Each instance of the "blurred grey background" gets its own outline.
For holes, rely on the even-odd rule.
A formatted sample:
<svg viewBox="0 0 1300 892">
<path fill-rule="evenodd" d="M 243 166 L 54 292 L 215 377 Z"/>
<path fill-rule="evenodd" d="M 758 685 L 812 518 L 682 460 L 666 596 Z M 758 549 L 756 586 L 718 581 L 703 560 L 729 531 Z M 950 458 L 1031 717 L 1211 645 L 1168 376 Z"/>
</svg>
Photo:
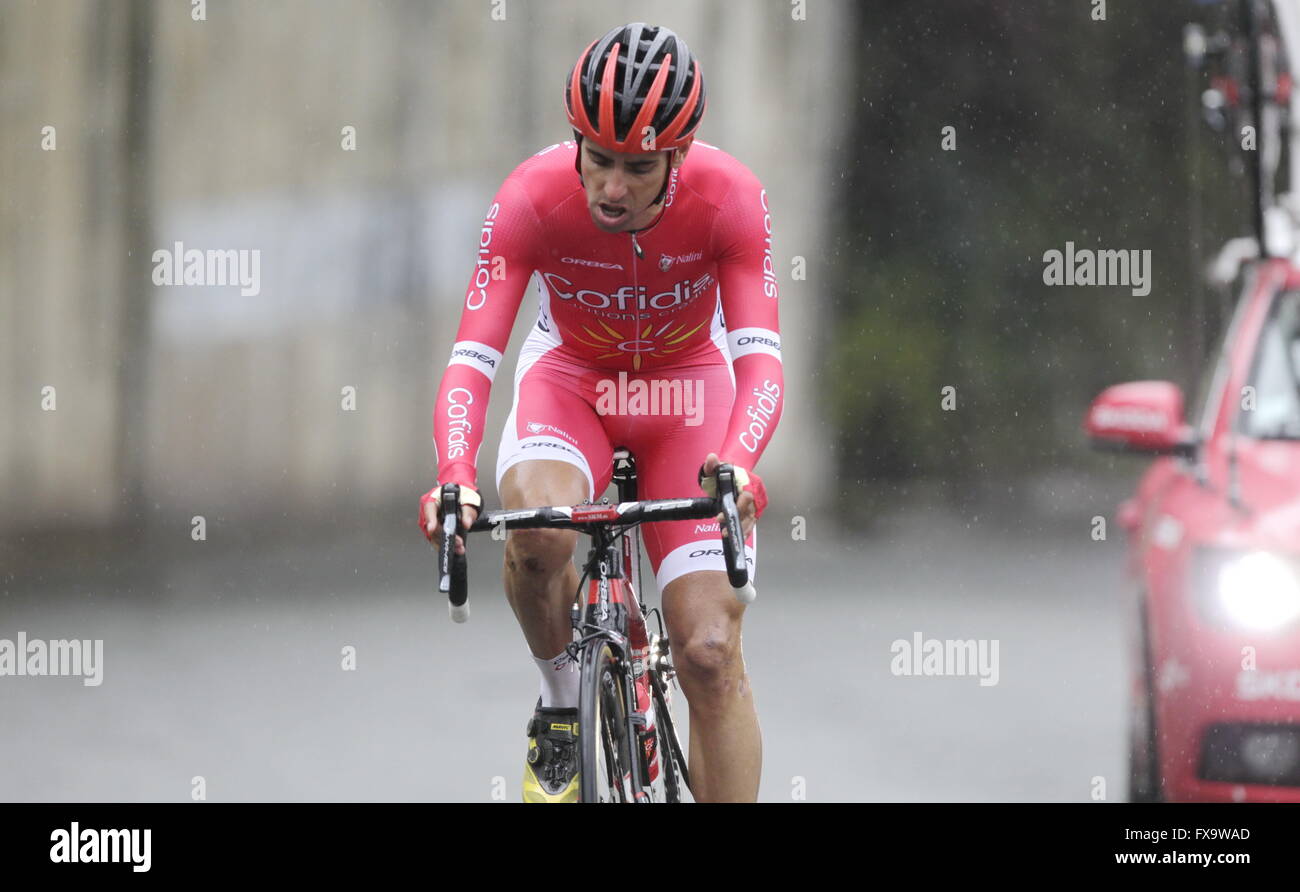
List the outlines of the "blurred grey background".
<svg viewBox="0 0 1300 892">
<path fill-rule="evenodd" d="M 844 94 L 845 9 L 831 7 L 796 25 L 782 5 L 529 3 L 522 0 L 427 3 L 212 3 L 198 22 L 189 3 L 6 2 L 3 7 L 4 163 L 5 402 L 18 413 L 0 436 L 7 485 L 0 526 L 19 530 L 75 523 L 137 523 L 145 513 L 178 518 L 218 515 L 230 523 L 407 503 L 432 481 L 431 404 L 454 337 L 484 211 L 504 176 L 528 155 L 570 136 L 560 89 L 580 49 L 610 26 L 648 13 L 678 30 L 705 61 L 710 104 L 700 136 L 731 150 L 763 180 L 776 207 L 774 249 L 784 256 L 810 252 L 825 238 L 834 185 L 828 155 L 846 121 L 830 97 Z M 814 262 L 807 281 L 783 281 L 791 390 L 781 436 L 764 458 L 776 489 L 826 498 L 828 446 L 811 396 L 828 271 Z M 152 253 L 177 242 L 193 248 L 261 250 L 261 293 L 243 297 L 238 287 L 154 286 Z M 499 431 L 509 407 L 509 387 L 497 387 L 489 429 Z M 41 388 L 55 386 L 58 411 L 40 412 Z M 57 150 L 41 151 L 41 127 L 56 127 Z M 344 386 L 356 388 L 357 412 L 340 410 Z M 512 346 L 532 322 L 530 290 Z M 343 150 L 344 127 L 355 127 L 356 151 Z M 802 144 L 781 134 L 814 133 L 827 137 Z"/>
<path fill-rule="evenodd" d="M 773 203 L 787 387 L 785 416 L 760 468 L 774 499 L 760 550 L 759 601 L 746 618 L 746 654 L 765 730 L 764 799 L 788 801 L 802 777 L 812 800 L 1088 799 L 1095 775 L 1123 794 L 1124 638 L 1122 542 L 1088 535 L 1133 483 L 1141 464 L 1088 453 L 1078 430 L 1088 400 L 1105 385 L 1136 377 L 1168 377 L 1190 388 L 1222 311 L 1195 276 L 1198 251 L 1245 227 L 1236 187 L 1197 127 L 1178 39 L 1196 3 L 1112 5 L 1108 22 L 1090 21 L 1088 3 L 684 1 L 210 2 L 201 21 L 188 1 L 0 0 L 0 637 L 104 638 L 106 683 L 89 689 L 73 679 L 0 678 L 0 799 L 189 799 L 191 776 L 207 777 L 211 799 L 488 799 L 496 776 L 515 800 L 536 677 L 499 587 L 499 544 L 473 543 L 474 621 L 454 628 L 433 592 L 433 559 L 414 525 L 416 497 L 432 484 L 431 405 L 456 327 L 481 217 L 499 183 L 525 156 L 569 136 L 559 89 L 578 51 L 614 24 L 641 19 L 676 29 L 702 60 L 710 98 L 700 136 L 737 156 L 763 180 Z M 1069 240 L 1155 252 L 1154 290 L 1043 288 L 1041 255 Z M 890 641 L 925 636 L 1001 640 L 1001 683 L 891 676 Z M 152 253 L 174 246 L 261 251 L 261 288 L 155 286 Z M 511 393 L 495 387 L 483 456 L 492 456 Z M 941 387 L 956 387 L 959 411 L 940 411 Z M 340 671 L 342 647 L 357 647 L 358 671 Z M 529 294 L 508 355 L 532 319 Z M 955 127 L 957 151 L 940 150 L 942 127 Z M 807 540 L 787 535 L 794 516 L 807 519 Z M 194 516 L 206 519 L 206 540 L 190 538 Z M 356 411 L 341 408 L 343 387 L 355 387 Z"/>
</svg>

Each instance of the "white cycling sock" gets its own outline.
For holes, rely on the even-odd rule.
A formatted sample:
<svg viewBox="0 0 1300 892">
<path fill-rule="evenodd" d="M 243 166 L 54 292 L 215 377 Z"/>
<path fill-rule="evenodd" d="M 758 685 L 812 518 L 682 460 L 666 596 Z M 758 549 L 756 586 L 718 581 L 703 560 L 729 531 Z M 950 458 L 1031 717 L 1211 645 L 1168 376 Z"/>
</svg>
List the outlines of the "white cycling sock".
<svg viewBox="0 0 1300 892">
<path fill-rule="evenodd" d="M 551 708 L 576 708 L 578 704 L 580 678 L 577 664 L 566 651 L 551 659 L 533 658 L 542 676 L 541 689 L 541 706 Z"/>
</svg>

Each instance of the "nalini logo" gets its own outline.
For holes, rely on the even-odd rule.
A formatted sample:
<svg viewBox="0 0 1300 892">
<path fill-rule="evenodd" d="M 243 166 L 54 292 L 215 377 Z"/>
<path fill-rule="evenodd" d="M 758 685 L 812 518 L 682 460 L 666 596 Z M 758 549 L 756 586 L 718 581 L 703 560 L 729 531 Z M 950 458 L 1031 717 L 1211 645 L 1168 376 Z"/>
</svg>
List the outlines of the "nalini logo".
<svg viewBox="0 0 1300 892">
<path fill-rule="evenodd" d="M 540 435 L 549 432 L 566 440 L 576 445 L 577 441 L 572 435 L 552 425 L 535 422 L 531 422 L 526 424 L 526 428 L 531 434 Z"/>
<path fill-rule="evenodd" d="M 675 262 L 683 264 L 697 262 L 703 258 L 703 252 L 697 252 L 674 256 L 667 254 L 661 254 L 659 261 L 659 266 L 660 270 L 665 272 L 669 270 Z"/>
</svg>

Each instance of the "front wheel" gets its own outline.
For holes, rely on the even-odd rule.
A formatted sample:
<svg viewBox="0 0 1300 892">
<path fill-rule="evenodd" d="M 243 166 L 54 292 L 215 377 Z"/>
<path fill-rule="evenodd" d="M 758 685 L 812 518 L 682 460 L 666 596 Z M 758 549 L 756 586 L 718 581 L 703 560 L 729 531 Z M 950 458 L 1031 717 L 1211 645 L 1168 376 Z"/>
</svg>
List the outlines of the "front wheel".
<svg viewBox="0 0 1300 892">
<path fill-rule="evenodd" d="M 650 677 L 656 717 L 657 749 L 664 792 L 664 801 L 668 803 L 678 803 L 683 801 L 683 788 L 689 789 L 689 778 L 686 761 L 676 732 L 667 695 L 666 680 L 660 672 L 651 670 Z"/>
<path fill-rule="evenodd" d="M 583 654 L 579 704 L 580 790 L 582 802 L 631 802 L 633 797 L 631 786 L 632 749 L 628 729 L 627 700 L 622 666 L 607 643 L 598 640 L 590 643 Z"/>
</svg>

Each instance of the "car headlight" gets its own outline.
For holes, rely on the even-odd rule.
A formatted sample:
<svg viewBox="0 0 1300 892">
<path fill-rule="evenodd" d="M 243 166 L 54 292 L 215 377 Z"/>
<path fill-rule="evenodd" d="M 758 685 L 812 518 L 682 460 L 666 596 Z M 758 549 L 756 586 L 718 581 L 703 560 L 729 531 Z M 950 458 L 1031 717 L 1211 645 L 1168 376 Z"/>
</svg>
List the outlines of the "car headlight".
<svg viewBox="0 0 1300 892">
<path fill-rule="evenodd" d="M 1268 552 L 1259 551 L 1243 553 L 1214 553 L 1201 562 L 1197 575 L 1201 577 L 1202 606 L 1212 618 L 1227 622 L 1236 627 L 1257 631 L 1269 631 L 1278 629 L 1300 619 L 1300 573 L 1293 561 Z"/>
</svg>

